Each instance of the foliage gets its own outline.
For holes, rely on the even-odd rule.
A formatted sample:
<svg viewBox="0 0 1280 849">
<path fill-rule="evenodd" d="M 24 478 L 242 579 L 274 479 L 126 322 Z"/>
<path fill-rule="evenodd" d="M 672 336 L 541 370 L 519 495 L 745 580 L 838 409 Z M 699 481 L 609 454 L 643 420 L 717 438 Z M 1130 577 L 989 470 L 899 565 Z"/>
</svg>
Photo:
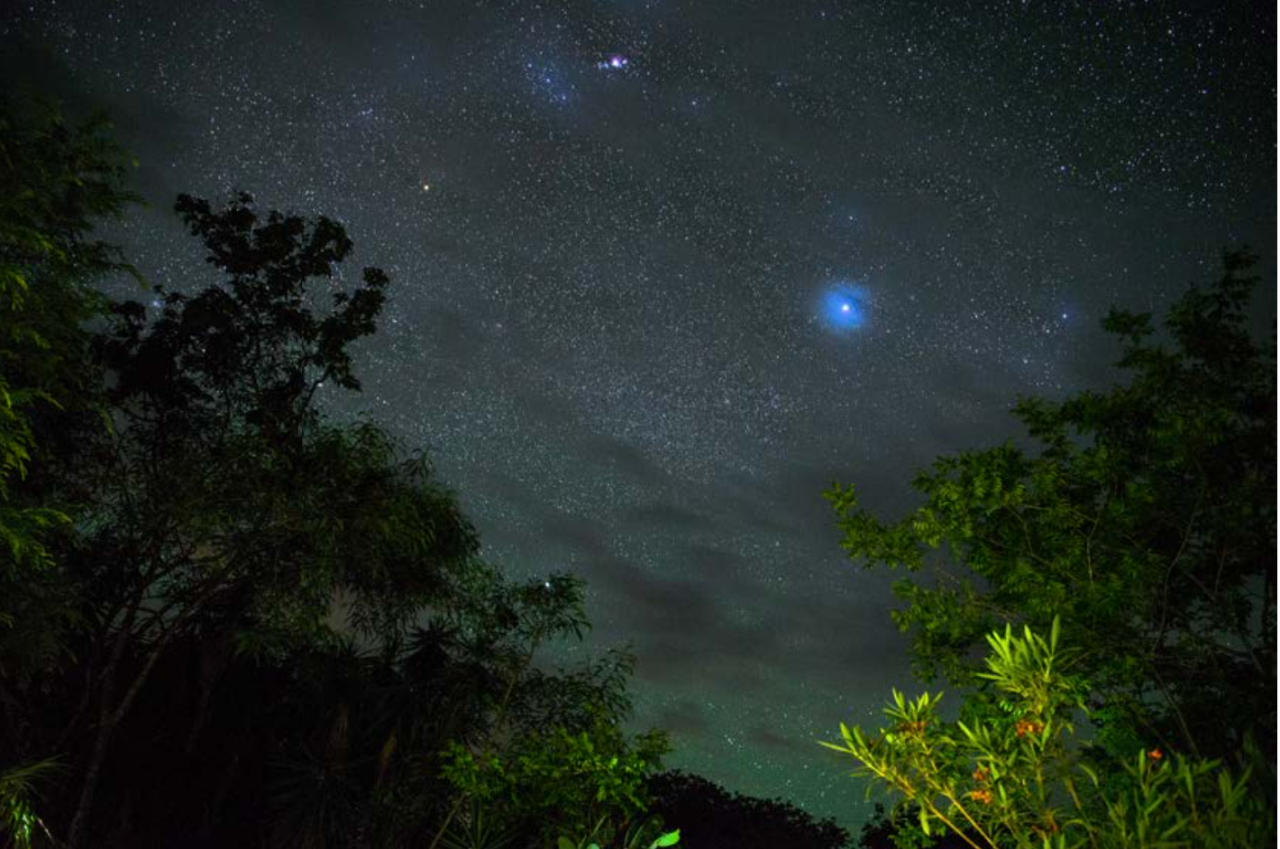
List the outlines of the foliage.
<svg viewBox="0 0 1280 849">
<path fill-rule="evenodd" d="M 850 836 L 832 820 L 815 818 L 797 807 L 779 799 L 762 799 L 730 792 L 703 777 L 676 771 L 663 773 L 650 780 L 649 787 L 653 800 L 649 809 L 668 823 L 679 826 L 686 842 L 701 849 L 768 849 L 784 845 L 796 849 L 844 849 Z"/>
<path fill-rule="evenodd" d="M 66 629 L 73 623 L 75 611 L 66 605 L 67 586 L 53 570 L 52 534 L 69 530 L 74 508 L 63 494 L 50 490 L 39 473 L 65 443 L 59 431 L 75 416 L 92 415 L 97 398 L 96 371 L 88 364 L 88 333 L 82 325 L 101 311 L 102 300 L 91 287 L 103 274 L 131 270 L 113 246 L 90 237 L 96 221 L 118 217 L 138 197 L 121 187 L 126 167 L 121 152 L 107 136 L 108 122 L 100 115 L 79 124 L 68 122 L 53 105 L 10 100 L 0 95 L 0 675 L 20 689 L 66 654 Z"/>
<path fill-rule="evenodd" d="M 626 681 L 600 676 L 591 668 L 558 673 L 536 671 L 532 665 L 538 650 L 550 640 L 580 634 L 588 625 L 583 605 L 583 582 L 563 573 L 521 583 L 509 582 L 489 565 L 472 563 L 439 604 L 429 629 L 416 634 L 398 667 L 406 685 L 389 692 L 383 715 L 397 719 L 382 728 L 385 788 L 377 794 L 375 818 L 391 821 L 398 834 L 411 827 L 399 807 L 407 800 L 396 788 L 421 788 L 424 781 L 436 781 L 434 795 L 451 803 L 424 838 L 446 845 L 451 840 L 496 840 L 506 836 L 514 824 L 508 805 L 490 805 L 494 797 L 484 792 L 467 793 L 449 780 L 450 753 L 459 752 L 479 763 L 489 762 L 490 753 L 507 740 L 527 740 L 539 730 L 515 718 L 538 717 L 553 725 L 561 718 L 554 703 L 546 704 L 546 693 L 560 688 L 598 695 L 596 718 L 605 721 L 619 721 L 624 714 L 611 713 L 608 706 L 626 700 L 616 692 Z M 424 824 L 421 811 L 408 817 Z"/>
<path fill-rule="evenodd" d="M 1189 289 L 1163 322 L 1169 342 L 1159 341 L 1148 315 L 1112 311 L 1105 326 L 1124 343 L 1119 366 L 1131 380 L 1104 392 L 1087 391 L 1060 403 L 1023 399 L 1014 410 L 1038 447 L 1034 452 L 1010 444 L 941 458 L 913 481 L 925 502 L 902 520 L 885 524 L 864 509 L 853 486 L 836 486 L 827 494 L 839 516 L 845 551 L 867 564 L 917 572 L 931 563 L 938 565 L 937 581 L 901 580 L 894 587 L 908 605 L 893 615 L 912 636 L 915 661 L 926 678 L 941 672 L 959 686 L 974 682 L 970 657 L 984 633 L 1004 620 L 1044 629 L 1058 612 L 1086 654 L 1099 737 L 1114 754 L 1129 757 L 1142 739 L 1218 758 L 1236 754 L 1250 732 L 1273 750 L 1275 721 L 1275 374 L 1273 353 L 1264 354 L 1249 336 L 1246 320 L 1249 295 L 1258 280 L 1247 273 L 1255 258 L 1245 253 L 1228 253 L 1222 277 L 1210 287 Z M 943 567 L 935 550 L 964 569 L 958 576 Z"/>
<path fill-rule="evenodd" d="M 627 684 L 633 672 L 635 660 L 628 652 L 618 649 L 608 649 L 597 658 L 574 669 L 559 669 L 552 672 L 533 667 L 527 670 L 519 685 L 519 691 L 508 714 L 516 734 L 534 733 L 539 730 L 558 725 L 573 733 L 591 730 L 601 717 L 624 717 L 630 715 L 632 707 Z"/>
<path fill-rule="evenodd" d="M 251 195 L 242 193 L 217 212 L 206 200 L 180 194 L 175 211 L 208 249 L 207 262 L 227 275 L 223 285 L 209 286 L 193 297 L 156 287 L 164 308 L 155 321 L 148 321 L 145 306 L 135 303 L 117 305 L 118 326 L 101 347 L 116 380 L 113 400 L 130 413 L 134 426 L 146 425 L 148 437 L 167 434 L 198 442 L 221 439 L 228 430 L 250 430 L 282 450 L 315 419 L 314 393 L 328 382 L 349 390 L 359 389 L 347 345 L 373 331 L 390 280 L 379 268 L 364 268 L 361 284 L 352 289 L 326 284 L 330 305 L 323 314 L 311 305 L 321 299 L 311 292 L 318 283 L 334 278 L 353 246 L 342 225 L 322 215 L 313 221 L 277 212 L 259 213 Z"/>
<path fill-rule="evenodd" d="M 352 247 L 341 226 L 323 216 L 314 223 L 273 212 L 261 217 L 243 194 L 218 213 L 202 200 L 180 196 L 177 209 L 192 231 L 205 240 L 210 263 L 227 273 L 228 281 L 191 296 L 160 290 L 164 310 L 152 321 L 137 302 L 115 305 L 117 323 L 97 346 L 114 382 L 110 397 L 122 420 L 115 436 L 96 447 L 98 512 L 94 517 L 95 545 L 135 551 L 144 568 L 91 575 L 127 598 L 146 597 L 155 588 L 190 612 L 253 576 L 259 594 L 252 613 L 275 630 L 314 629 L 328 613 L 336 587 L 351 594 L 348 617 L 364 633 L 402 628 L 411 610 L 433 597 L 442 583 L 425 565 L 463 562 L 476 551 L 474 532 L 457 511 L 452 494 L 435 485 L 424 457 L 400 458 L 396 443 L 372 423 L 340 428 L 320 423 L 312 395 L 326 381 L 356 389 L 347 343 L 372 331 L 387 279 L 378 269 L 364 269 L 364 283 L 351 293 L 328 285 L 333 309 L 321 316 L 308 305 L 307 286 L 332 276 Z M 389 604 L 398 614 L 379 620 Z"/>
<path fill-rule="evenodd" d="M 500 816 L 492 816 L 484 804 L 473 800 L 469 808 L 453 821 L 443 835 L 441 845 L 446 849 L 503 849 L 516 843 L 522 836 L 519 828 L 509 823 L 505 823 Z"/>
<path fill-rule="evenodd" d="M 88 237 L 97 219 L 118 217 L 138 197 L 120 186 L 125 172 L 122 153 L 107 135 L 110 124 L 99 114 L 80 124 L 69 124 L 52 104 L 0 100 L 0 328 L 0 427 L 0 497 L 7 497 L 7 480 L 24 475 L 34 444 L 29 409 L 39 401 L 55 408 L 75 403 L 77 394 L 85 389 L 84 356 L 88 335 L 81 324 L 99 312 L 103 302 L 89 285 L 105 273 L 133 270 L 121 260 L 117 247 Z"/>
<path fill-rule="evenodd" d="M 37 814 L 35 808 L 39 785 L 61 769 L 61 765 L 55 760 L 48 759 L 16 766 L 0 771 L 0 838 L 5 838 L 4 845 L 20 849 L 28 849 L 42 844 L 45 838 L 53 840 L 46 825 Z"/>
<path fill-rule="evenodd" d="M 645 846 L 643 839 L 635 839 L 638 835 L 623 842 L 623 849 L 657 849 L 677 845 L 680 841 L 680 831 L 678 829 L 660 834 Z M 600 849 L 599 845 L 593 842 L 575 841 L 568 837 L 560 836 L 557 842 L 557 849 Z"/>
<path fill-rule="evenodd" d="M 668 750 L 665 735 L 653 731 L 629 741 L 616 724 L 602 717 L 591 730 L 573 733 L 562 727 L 514 739 L 505 753 L 475 753 L 458 743 L 451 744 L 443 758 L 443 775 L 457 791 L 474 801 L 504 809 L 510 821 L 528 821 L 544 839 L 559 835 L 583 844 L 597 842 L 610 845 L 624 837 L 627 827 L 647 810 L 646 778 L 660 767 L 660 757 Z"/>
<path fill-rule="evenodd" d="M 123 156 L 107 135 L 108 123 L 99 115 L 79 124 L 69 123 L 52 105 L 0 98 L 0 708 L 0 749 L 27 762 L 0 773 L 0 824 L 15 846 L 28 846 L 48 831 L 34 810 L 36 784 L 51 777 L 56 763 L 33 740 L 32 717 L 14 708 L 68 655 L 68 632 L 78 620 L 64 576 L 57 572 L 53 546 L 55 531 L 67 536 L 75 507 L 46 485 L 42 471 L 64 442 L 59 431 L 77 416 L 92 415 L 98 394 L 94 382 L 97 372 L 88 365 L 88 333 L 82 325 L 101 311 L 101 299 L 90 286 L 105 273 L 131 270 L 113 246 L 90 237 L 97 220 L 117 217 L 138 197 L 122 188 Z"/>
<path fill-rule="evenodd" d="M 282 835 L 317 835 L 311 845 L 344 846 L 338 835 L 364 835 L 376 845 L 501 846 L 510 844 L 536 825 L 533 811 L 512 807 L 497 789 L 487 793 L 469 785 L 463 790 L 439 777 L 441 749 L 451 748 L 475 762 L 487 762 L 489 750 L 533 737 L 536 728 L 514 720 L 518 716 L 556 722 L 558 701 L 547 701 L 547 693 L 562 689 L 599 698 L 584 711 L 604 727 L 622 718 L 609 707 L 627 701 L 618 691 L 626 682 L 611 674 L 618 666 L 610 661 L 566 672 L 535 671 L 530 665 L 538 649 L 549 640 L 577 633 L 586 627 L 582 582 L 562 574 L 515 584 L 481 561 L 473 561 L 451 579 L 448 590 L 433 603 L 430 623 L 367 653 L 335 646 L 290 659 L 298 680 L 290 689 L 298 711 L 281 718 L 284 756 L 278 763 L 272 814 Z M 583 711 L 564 714 L 573 722 Z"/>
<path fill-rule="evenodd" d="M 858 844 L 859 849 L 938 849 L 969 849 L 970 845 L 965 839 L 954 833 L 940 835 L 935 831 L 926 836 L 919 826 L 919 808 L 907 802 L 898 805 L 891 811 L 886 811 L 884 804 L 877 801 L 871 819 L 862 826 Z"/>
<path fill-rule="evenodd" d="M 74 845 L 84 832 L 107 745 L 170 645 L 207 633 L 234 633 L 239 650 L 286 656 L 292 648 L 334 640 L 333 624 L 340 622 L 366 637 L 387 639 L 404 631 L 422 606 L 442 597 L 450 578 L 475 555 L 477 540 L 451 493 L 435 483 L 425 457 L 403 455 L 396 443 L 372 423 L 337 428 L 320 420 L 313 394 L 325 382 L 356 388 L 346 344 L 372 331 L 387 280 L 377 269 L 365 269 L 363 283 L 350 292 L 328 283 L 352 248 L 341 226 L 325 217 L 313 222 L 272 212 L 261 217 L 245 194 L 217 212 L 204 201 L 181 196 L 177 208 L 193 233 L 204 238 L 211 264 L 228 274 L 226 282 L 190 296 L 159 290 L 162 312 L 154 318 L 137 302 L 113 305 L 114 323 L 93 347 L 109 377 L 113 428 L 81 440 L 64 472 L 86 497 L 83 542 L 67 556 L 67 572 L 85 592 L 90 683 L 84 695 L 97 713 L 95 740 L 68 842 Z M 332 306 L 323 314 L 307 292 L 322 280 Z"/>
<path fill-rule="evenodd" d="M 871 738 L 859 727 L 840 726 L 844 743 L 823 745 L 856 758 L 862 765 L 859 772 L 918 807 L 922 831 L 954 832 L 973 847 L 1170 847 L 1255 847 L 1274 840 L 1274 810 L 1250 791 L 1251 769 L 1235 774 L 1218 761 L 1184 757 L 1156 748 L 1137 753 L 1130 765 L 1116 772 L 1120 780 L 1105 783 L 1072 743 L 1075 714 L 1087 711 L 1088 682 L 1071 670 L 1072 656 L 1060 649 L 1057 618 L 1047 639 L 1027 627 L 1019 637 L 1010 628 L 987 635 L 991 650 L 982 677 L 993 685 L 975 696 L 991 719 L 945 722 L 937 711 L 940 697 L 927 692 L 912 700 L 894 690 L 894 702 L 884 712 L 893 723 Z"/>
</svg>

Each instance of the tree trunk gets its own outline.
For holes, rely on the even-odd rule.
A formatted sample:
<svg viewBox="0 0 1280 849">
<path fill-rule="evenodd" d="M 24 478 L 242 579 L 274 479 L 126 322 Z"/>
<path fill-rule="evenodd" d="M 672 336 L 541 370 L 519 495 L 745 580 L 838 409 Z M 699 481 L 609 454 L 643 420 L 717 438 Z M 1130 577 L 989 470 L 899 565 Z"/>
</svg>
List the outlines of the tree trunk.
<svg viewBox="0 0 1280 849">
<path fill-rule="evenodd" d="M 211 701 L 218 683 L 229 664 L 233 653 L 233 648 L 229 634 L 224 633 L 214 641 L 201 643 L 197 650 L 199 661 L 199 682 L 200 694 L 184 750 L 186 755 L 190 755 L 194 752 L 200 734 L 208 717 Z"/>
<path fill-rule="evenodd" d="M 84 827 L 90 813 L 98 779 L 110 739 L 115 729 L 125 717 L 163 652 L 193 611 L 189 611 L 182 616 L 156 640 L 142 667 L 135 676 L 123 698 L 113 710 L 109 708 L 116 670 L 123 651 L 124 642 L 129 633 L 128 627 L 121 633 L 108 671 L 109 677 L 104 683 L 101 713 L 102 719 L 76 811 L 69 829 L 66 849 L 81 849 Z M 127 625 L 130 629 L 137 611 L 136 607 L 131 613 Z M 206 593 L 192 609 L 197 609 L 211 593 Z"/>
<path fill-rule="evenodd" d="M 74 816 L 71 822 L 67 838 L 67 849 L 80 849 L 84 829 L 93 800 L 98 779 L 110 739 L 115 729 L 114 714 L 111 722 L 99 725 L 92 755 L 87 769 Z"/>
<path fill-rule="evenodd" d="M 92 754 L 86 772 L 79 799 L 67 834 L 67 849 L 80 849 L 83 831 L 89 813 L 109 741 L 117 721 L 117 712 L 110 707 L 116 676 L 138 614 L 140 602 L 136 600 L 130 607 L 115 642 L 103 678 L 99 710 L 99 721 Z"/>
</svg>

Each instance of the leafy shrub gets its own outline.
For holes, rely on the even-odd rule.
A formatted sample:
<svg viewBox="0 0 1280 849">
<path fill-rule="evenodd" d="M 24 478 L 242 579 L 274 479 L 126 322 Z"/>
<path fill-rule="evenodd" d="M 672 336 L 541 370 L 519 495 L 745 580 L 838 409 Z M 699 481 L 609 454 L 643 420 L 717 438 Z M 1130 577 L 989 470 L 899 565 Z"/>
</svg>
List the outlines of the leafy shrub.
<svg viewBox="0 0 1280 849">
<path fill-rule="evenodd" d="M 871 738 L 859 727 L 840 726 L 844 743 L 823 745 L 856 758 L 863 765 L 858 771 L 918 807 L 921 828 L 926 833 L 956 833 L 974 848 L 1087 847 L 1091 849 L 1204 847 L 1246 849 L 1275 843 L 1274 808 L 1256 791 L 1252 766 L 1236 774 L 1216 760 L 1183 757 L 1155 748 L 1139 752 L 1131 763 L 1113 763 L 1103 772 L 1088 764 L 1088 748 L 1074 744 L 1075 718 L 1088 715 L 1089 681 L 1071 671 L 1073 655 L 1060 649 L 1057 618 L 1047 639 L 1028 628 L 1018 637 L 1009 626 L 986 637 L 992 650 L 979 677 L 988 681 L 965 707 L 966 720 L 944 721 L 937 710 L 942 694 L 925 693 L 911 700 L 896 690 L 885 714 L 893 723 Z"/>
<path fill-rule="evenodd" d="M 660 757 L 668 750 L 664 734 L 653 732 L 628 740 L 617 725 L 602 718 L 592 730 L 572 733 L 562 727 L 514 741 L 505 753 L 476 753 L 454 742 L 443 755 L 443 775 L 458 792 L 505 815 L 508 821 L 529 823 L 531 829 L 549 840 L 560 834 L 573 845 L 633 840 L 643 836 L 639 830 L 628 830 L 642 819 L 648 806 L 646 779 L 660 767 Z"/>
</svg>

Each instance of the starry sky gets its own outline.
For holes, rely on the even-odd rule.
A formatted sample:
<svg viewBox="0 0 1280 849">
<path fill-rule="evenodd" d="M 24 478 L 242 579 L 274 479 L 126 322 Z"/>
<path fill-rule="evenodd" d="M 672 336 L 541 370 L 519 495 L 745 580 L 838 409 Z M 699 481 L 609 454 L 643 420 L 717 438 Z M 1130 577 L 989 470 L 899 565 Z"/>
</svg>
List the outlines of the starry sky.
<svg viewBox="0 0 1280 849">
<path fill-rule="evenodd" d="M 856 829 L 869 808 L 847 762 L 815 745 L 842 721 L 874 723 L 892 684 L 912 690 L 904 641 L 891 624 L 889 578 L 845 560 L 822 490 L 835 480 L 857 483 L 868 506 L 889 518 L 911 506 L 910 477 L 938 454 L 997 443 L 1018 433 L 1007 410 L 1019 394 L 1062 395 L 1111 382 L 1116 349 L 1098 328 L 1108 305 L 1158 311 L 1215 270 L 1221 248 L 1249 241 L 1263 256 L 1259 329 L 1275 327 L 1276 71 L 1274 3 L 1216 2 L 545 0 L 530 2 L 37 0 L 0 14 L 0 68 L 62 98 L 73 111 L 104 106 L 139 165 L 134 183 L 152 205 L 115 230 L 147 278 L 178 290 L 202 285 L 200 253 L 168 212 L 179 190 L 217 199 L 244 188 L 266 206 L 341 219 L 356 243 L 352 266 L 380 265 L 394 280 L 380 331 L 356 352 L 364 393 L 324 399 L 335 416 L 369 414 L 430 455 L 480 527 L 486 556 L 520 578 L 568 568 L 587 579 L 594 633 L 582 653 L 629 642 L 638 657 L 636 727 L 667 727 L 677 744 L 669 765 L 698 771 L 736 791 L 786 799 Z"/>
</svg>

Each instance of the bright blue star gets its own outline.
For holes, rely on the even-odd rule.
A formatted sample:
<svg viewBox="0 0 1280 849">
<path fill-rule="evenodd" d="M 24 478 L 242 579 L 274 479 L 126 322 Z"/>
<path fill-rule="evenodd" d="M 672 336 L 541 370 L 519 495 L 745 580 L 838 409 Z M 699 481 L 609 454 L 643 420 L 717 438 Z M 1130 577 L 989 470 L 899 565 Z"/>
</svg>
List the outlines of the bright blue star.
<svg viewBox="0 0 1280 849">
<path fill-rule="evenodd" d="M 833 331 L 851 331 L 863 327 L 866 321 L 867 299 L 865 291 L 859 286 L 845 282 L 841 282 L 831 286 L 823 293 L 821 315 L 824 324 Z"/>
</svg>

